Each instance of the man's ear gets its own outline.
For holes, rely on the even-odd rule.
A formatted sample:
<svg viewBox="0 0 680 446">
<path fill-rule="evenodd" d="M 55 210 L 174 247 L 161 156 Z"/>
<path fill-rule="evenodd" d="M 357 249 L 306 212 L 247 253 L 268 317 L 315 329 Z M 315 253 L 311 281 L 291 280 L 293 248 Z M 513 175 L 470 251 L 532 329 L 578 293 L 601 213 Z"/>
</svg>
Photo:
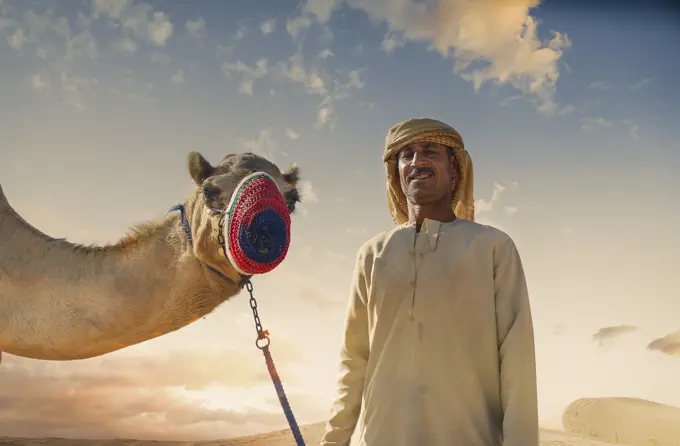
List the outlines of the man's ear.
<svg viewBox="0 0 680 446">
<path fill-rule="evenodd" d="M 198 152 L 190 152 L 188 156 L 188 166 L 190 174 L 195 183 L 200 186 L 207 178 L 213 175 L 215 168 Z"/>
<path fill-rule="evenodd" d="M 298 182 L 300 178 L 300 171 L 299 167 L 294 163 L 287 171 L 282 174 L 284 181 L 296 188 Z"/>
</svg>

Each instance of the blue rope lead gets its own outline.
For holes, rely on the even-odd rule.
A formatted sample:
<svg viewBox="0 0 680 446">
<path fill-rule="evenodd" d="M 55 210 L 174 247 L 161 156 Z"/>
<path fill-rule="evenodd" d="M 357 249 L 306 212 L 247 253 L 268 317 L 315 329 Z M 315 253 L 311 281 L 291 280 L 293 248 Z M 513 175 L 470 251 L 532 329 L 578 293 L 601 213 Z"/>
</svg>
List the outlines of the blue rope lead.
<svg viewBox="0 0 680 446">
<path fill-rule="evenodd" d="M 277 393 L 279 400 L 292 432 L 298 446 L 306 446 L 287 398 L 281 381 L 272 358 L 269 348 L 270 341 L 268 330 L 263 330 L 257 308 L 257 303 L 253 295 L 253 288 L 252 283 L 248 280 L 245 284 L 247 290 L 250 296 L 250 305 L 253 312 L 256 330 L 258 334 L 255 344 L 263 352 L 269 373 Z M 260 341 L 263 341 L 261 345 Z"/>
<path fill-rule="evenodd" d="M 282 384 L 274 364 L 268 345 L 267 345 L 261 349 L 264 355 L 269 373 L 277 393 L 281 405 L 290 427 L 293 435 L 298 446 L 306 446 L 289 403 Z"/>
<path fill-rule="evenodd" d="M 269 349 L 270 340 L 268 331 L 263 330 L 257 310 L 257 303 L 253 295 L 253 285 L 248 279 L 244 284 L 250 295 L 250 305 L 253 312 L 258 337 L 256 341 L 256 346 L 263 352 L 269 373 L 277 393 L 279 400 L 296 442 L 297 446 L 305 446 L 305 443 L 289 403 Z M 186 216 L 184 207 L 181 203 L 173 207 L 167 212 L 179 211 L 183 228 L 188 240 L 189 245 L 193 246 L 193 241 L 189 222 Z M 220 272 L 208 265 L 206 265 L 220 276 L 224 277 Z M 267 341 L 263 345 L 259 345 L 261 340 Z"/>
</svg>

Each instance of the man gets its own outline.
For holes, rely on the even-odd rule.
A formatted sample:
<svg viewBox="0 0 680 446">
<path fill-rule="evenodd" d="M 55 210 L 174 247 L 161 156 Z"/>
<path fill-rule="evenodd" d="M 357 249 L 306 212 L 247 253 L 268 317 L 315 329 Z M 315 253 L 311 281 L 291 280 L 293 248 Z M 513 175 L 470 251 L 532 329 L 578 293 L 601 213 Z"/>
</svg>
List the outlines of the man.
<svg viewBox="0 0 680 446">
<path fill-rule="evenodd" d="M 397 226 L 370 239 L 359 249 L 352 283 L 342 350 L 338 397 L 333 407 L 321 445 L 348 445 L 356 427 L 360 446 L 538 446 L 537 394 L 533 329 L 527 289 L 521 261 L 512 239 L 502 231 L 474 222 L 473 175 L 472 164 L 459 133 L 447 124 L 431 119 L 410 119 L 389 129 L 384 156 L 389 207 Z"/>
</svg>

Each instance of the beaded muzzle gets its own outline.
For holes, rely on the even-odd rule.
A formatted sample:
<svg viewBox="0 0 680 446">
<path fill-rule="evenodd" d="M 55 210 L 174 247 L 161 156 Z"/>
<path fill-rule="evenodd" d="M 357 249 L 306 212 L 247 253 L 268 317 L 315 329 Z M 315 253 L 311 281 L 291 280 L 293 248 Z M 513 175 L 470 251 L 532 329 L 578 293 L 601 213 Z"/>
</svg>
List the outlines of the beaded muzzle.
<svg viewBox="0 0 680 446">
<path fill-rule="evenodd" d="M 225 251 L 234 268 L 240 273 L 247 276 L 269 272 L 279 265 L 285 259 L 290 243 L 290 213 L 285 199 L 271 176 L 263 172 L 256 172 L 246 177 L 240 182 L 231 198 L 226 210 L 226 218 L 224 219 Z"/>
</svg>

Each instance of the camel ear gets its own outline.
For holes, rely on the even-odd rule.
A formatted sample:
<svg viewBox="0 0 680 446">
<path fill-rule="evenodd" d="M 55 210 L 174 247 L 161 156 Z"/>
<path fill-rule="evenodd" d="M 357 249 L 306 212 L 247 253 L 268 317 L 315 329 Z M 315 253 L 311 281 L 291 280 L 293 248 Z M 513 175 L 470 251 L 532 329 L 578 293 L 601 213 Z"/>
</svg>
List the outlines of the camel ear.
<svg viewBox="0 0 680 446">
<path fill-rule="evenodd" d="M 300 178 L 300 171 L 299 167 L 294 163 L 290 168 L 290 169 L 283 173 L 283 178 L 285 182 L 296 188 L 298 182 Z"/>
<path fill-rule="evenodd" d="M 188 156 L 188 166 L 190 174 L 195 183 L 200 186 L 207 178 L 213 175 L 215 169 L 200 153 L 196 152 L 190 152 Z"/>
</svg>

